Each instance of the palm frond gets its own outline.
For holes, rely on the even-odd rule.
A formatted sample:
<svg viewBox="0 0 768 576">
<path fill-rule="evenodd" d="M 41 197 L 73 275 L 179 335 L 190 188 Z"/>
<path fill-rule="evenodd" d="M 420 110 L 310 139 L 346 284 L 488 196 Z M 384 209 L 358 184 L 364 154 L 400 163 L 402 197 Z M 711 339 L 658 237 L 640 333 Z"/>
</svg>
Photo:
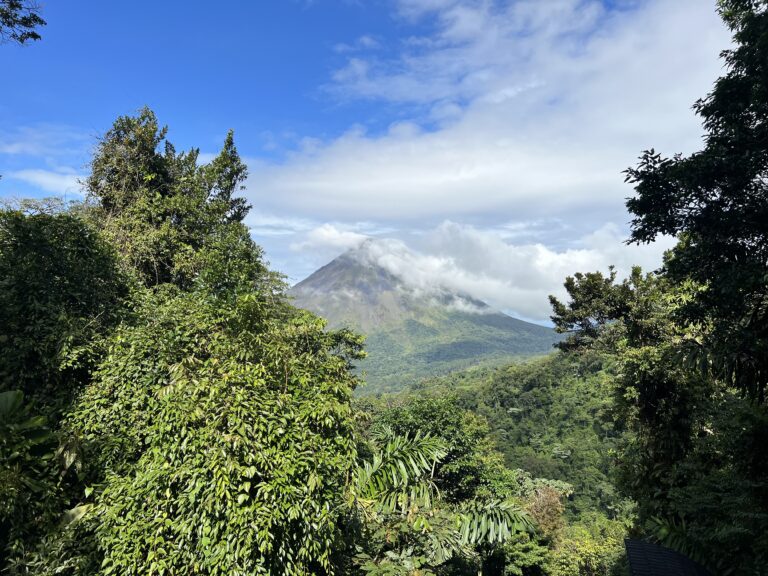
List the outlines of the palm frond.
<svg viewBox="0 0 768 576">
<path fill-rule="evenodd" d="M 515 535 L 524 532 L 533 532 L 534 524 L 529 515 L 513 503 L 496 501 L 484 503 L 473 502 L 458 513 L 457 524 L 462 544 L 502 544 Z"/>
<path fill-rule="evenodd" d="M 372 460 L 364 463 L 357 468 L 352 485 L 353 496 L 357 502 L 368 508 L 374 507 L 382 512 L 389 513 L 398 509 L 402 511 L 415 507 L 430 507 L 436 488 L 431 479 L 431 473 L 435 464 L 447 454 L 447 449 L 443 441 L 428 435 L 418 435 L 412 436 L 396 436 L 389 439 L 373 456 Z"/>
</svg>

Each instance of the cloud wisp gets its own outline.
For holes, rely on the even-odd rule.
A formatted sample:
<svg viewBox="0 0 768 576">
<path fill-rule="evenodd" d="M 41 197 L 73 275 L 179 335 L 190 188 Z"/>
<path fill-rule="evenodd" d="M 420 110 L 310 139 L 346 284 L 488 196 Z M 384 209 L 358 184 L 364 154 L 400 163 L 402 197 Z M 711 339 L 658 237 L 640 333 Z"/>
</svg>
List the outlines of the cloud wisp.
<svg viewBox="0 0 768 576">
<path fill-rule="evenodd" d="M 88 147 L 96 140 L 82 131 L 65 125 L 40 124 L 32 126 L 22 126 L 10 131 L 0 131 L 0 174 L 4 175 L 0 183 L 0 194 L 13 196 L 17 195 L 17 190 L 20 186 L 24 193 L 81 197 L 82 193 L 80 182 L 84 177 L 82 171 L 72 167 L 82 165 L 86 160 Z"/>
<path fill-rule="evenodd" d="M 17 180 L 33 186 L 47 193 L 58 195 L 73 195 L 77 197 L 82 197 L 82 187 L 81 182 L 85 177 L 71 169 L 60 169 L 56 170 L 38 169 L 25 169 L 23 170 L 12 171 L 7 174 L 8 179 Z"/>
</svg>

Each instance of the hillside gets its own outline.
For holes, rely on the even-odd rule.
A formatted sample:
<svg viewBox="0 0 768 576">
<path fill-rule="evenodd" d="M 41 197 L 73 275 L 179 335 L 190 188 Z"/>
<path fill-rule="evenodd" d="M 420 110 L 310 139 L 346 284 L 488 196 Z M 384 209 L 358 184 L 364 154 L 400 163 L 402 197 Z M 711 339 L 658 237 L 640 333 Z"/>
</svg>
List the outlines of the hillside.
<svg viewBox="0 0 768 576">
<path fill-rule="evenodd" d="M 396 391 L 424 377 L 439 375 L 476 365 L 497 363 L 515 357 L 527 357 L 548 353 L 558 336 L 551 329 L 513 318 L 470 296 L 438 286 L 428 288 L 414 287 L 373 260 L 369 250 L 370 242 L 343 254 L 318 270 L 290 290 L 295 305 L 309 310 L 327 319 L 331 327 L 350 327 L 365 334 L 368 358 L 360 363 L 368 384 L 362 393 Z"/>
<path fill-rule="evenodd" d="M 597 354 L 574 355 L 566 354 L 553 354 L 546 357 L 494 368 L 475 368 L 423 381 L 403 392 L 401 396 L 436 397 L 456 396 L 460 405 L 485 418 L 489 424 L 494 445 L 505 457 L 506 464 L 512 468 L 522 468 L 537 476 L 566 481 L 573 485 L 574 490 L 567 507 L 572 518 L 595 511 L 614 517 L 624 515 L 627 502 L 618 496 L 610 477 L 614 455 L 623 434 L 616 429 L 610 409 L 614 394 L 615 367 L 611 358 Z"/>
</svg>

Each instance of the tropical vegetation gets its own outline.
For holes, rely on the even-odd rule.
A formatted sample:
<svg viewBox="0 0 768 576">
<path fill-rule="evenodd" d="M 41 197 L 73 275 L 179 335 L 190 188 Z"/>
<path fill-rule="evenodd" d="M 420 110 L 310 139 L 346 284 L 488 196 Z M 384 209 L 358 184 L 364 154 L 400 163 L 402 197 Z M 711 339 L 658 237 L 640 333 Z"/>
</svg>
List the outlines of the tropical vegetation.
<svg viewBox="0 0 768 576">
<path fill-rule="evenodd" d="M 270 270 L 242 221 L 250 208 L 237 194 L 247 173 L 229 133 L 220 154 L 207 164 L 199 161 L 198 151 L 176 152 L 150 109 L 118 119 L 99 143 L 86 184 L 88 201 L 74 206 L 26 201 L 0 212 L 0 339 L 0 394 L 3 503 L 0 519 L 4 571 L 10 574 L 240 574 L 430 573 L 457 561 L 481 565 L 508 541 L 538 530 L 512 477 L 500 476 L 495 489 L 450 498 L 442 492 L 442 461 L 453 453 L 446 441 L 427 431 L 364 426 L 350 399 L 358 383 L 353 364 L 364 356 L 361 337 L 347 330 L 326 330 L 325 321 L 290 305 L 280 276 Z"/>
<path fill-rule="evenodd" d="M 627 535 L 673 547 L 721 575 L 768 574 L 768 15 L 767 0 L 720 0 L 720 12 L 735 41 L 723 54 L 726 68 L 710 93 L 694 105 L 707 131 L 701 152 L 667 157 L 649 149 L 625 175 L 636 191 L 626 204 L 632 217 L 630 242 L 645 243 L 667 235 L 677 239 L 659 270 L 619 278 L 616 272 L 580 272 L 565 280 L 567 300 L 551 298 L 555 328 L 564 336 L 551 356 L 499 367 L 480 367 L 420 381 L 403 393 L 356 398 L 365 339 L 348 329 L 329 329 L 325 320 L 292 305 L 281 275 L 271 270 L 244 223 L 250 207 L 240 195 L 248 171 L 229 132 L 218 155 L 206 163 L 197 149 L 177 152 L 151 109 L 118 118 L 96 146 L 81 203 L 21 201 L 0 210 L 0 572 L 12 575 L 223 575 L 286 574 L 599 576 L 626 574 L 621 545 Z M 0 32 L 19 42 L 34 40 L 38 21 L 23 2 L 1 2 Z"/>
</svg>

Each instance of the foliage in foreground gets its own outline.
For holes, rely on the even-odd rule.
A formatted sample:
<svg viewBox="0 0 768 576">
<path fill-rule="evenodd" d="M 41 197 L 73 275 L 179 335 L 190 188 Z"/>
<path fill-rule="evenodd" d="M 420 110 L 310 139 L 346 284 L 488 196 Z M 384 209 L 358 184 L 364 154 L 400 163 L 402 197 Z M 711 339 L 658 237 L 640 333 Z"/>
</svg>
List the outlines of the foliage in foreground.
<svg viewBox="0 0 768 576">
<path fill-rule="evenodd" d="M 497 423 L 491 424 L 474 410 L 466 410 L 467 399 L 483 392 L 479 382 L 465 382 L 461 396 L 443 394 L 444 390 L 435 383 L 417 388 L 417 394 L 406 393 L 395 396 L 360 401 L 361 414 L 369 415 L 364 419 L 369 436 L 382 428 L 396 434 L 428 433 L 444 442 L 447 452 L 434 469 L 434 484 L 448 508 L 476 507 L 506 500 L 526 513 L 535 522 L 535 530 L 518 531 L 498 547 L 476 546 L 442 565 L 436 573 L 448 575 L 470 573 L 563 576 L 586 574 L 607 576 L 620 573 L 627 518 L 611 519 L 599 511 L 583 513 L 575 520 L 567 520 L 563 503 L 572 493 L 573 487 L 566 482 L 533 477 L 526 471 L 505 465 L 503 455 L 497 450 L 505 445 L 494 437 Z M 409 533 L 405 523 L 371 535 L 368 546 L 376 542 L 388 542 L 395 535 L 406 540 Z M 426 545 L 420 542 L 415 549 L 423 549 Z"/>
<path fill-rule="evenodd" d="M 92 165 L 88 205 L 69 211 L 6 210 L 0 220 L 0 260 L 5 288 L 2 297 L 3 335 L 1 391 L 27 390 L 30 415 L 43 411 L 59 440 L 61 458 L 44 457 L 31 468 L 32 455 L 18 465 L 8 459 L 6 474 L 19 478 L 10 509 L 4 511 L 2 547 L 10 573 L 105 574 L 238 574 L 267 573 L 303 574 L 333 572 L 345 501 L 343 488 L 355 462 L 349 399 L 356 382 L 349 362 L 360 355 L 360 338 L 347 332 L 326 332 L 322 321 L 287 305 L 279 279 L 269 271 L 242 221 L 248 206 L 235 196 L 246 173 L 229 134 L 222 153 L 209 164 L 197 164 L 197 151 L 176 154 L 150 110 L 119 119 L 102 141 Z M 29 452 L 22 437 L 7 428 L 2 444 L 13 454 Z M 24 502 L 37 502 L 42 511 L 18 515 Z"/>
<path fill-rule="evenodd" d="M 5 351 L 0 356 L 0 390 L 18 389 L 47 413 L 58 415 L 70 402 L 98 359 L 94 341 L 111 330 L 119 320 L 128 291 L 126 279 L 119 270 L 116 252 L 95 230 L 74 214 L 49 212 L 30 207 L 30 211 L 8 210 L 0 212 L 0 343 Z"/>
<path fill-rule="evenodd" d="M 217 307 L 200 295 L 172 294 L 149 295 L 131 326 L 119 329 L 112 339 L 104 362 L 65 421 L 65 431 L 79 442 L 86 469 L 89 512 L 73 529 L 74 554 L 65 561 L 77 575 L 87 573 L 93 557 L 79 553 L 81 534 L 91 535 L 98 550 L 101 574 L 183 573 L 189 570 L 204 574 L 242 574 L 267 573 L 300 574 L 332 572 L 332 554 L 338 542 L 342 487 L 354 461 L 349 399 L 354 383 L 343 355 L 332 352 L 347 343 L 324 331 L 322 321 L 302 314 L 274 318 L 262 316 L 258 301 L 244 296 L 231 311 Z M 61 571 L 61 556 L 54 563 Z"/>
<path fill-rule="evenodd" d="M 25 545 L 32 535 L 40 538 L 43 526 L 58 520 L 55 509 L 62 506 L 54 468 L 51 464 L 55 457 L 55 443 L 44 416 L 31 416 L 21 391 L 0 391 L 0 540 L 4 545 L 5 554 L 16 556 L 24 553 Z"/>
</svg>

